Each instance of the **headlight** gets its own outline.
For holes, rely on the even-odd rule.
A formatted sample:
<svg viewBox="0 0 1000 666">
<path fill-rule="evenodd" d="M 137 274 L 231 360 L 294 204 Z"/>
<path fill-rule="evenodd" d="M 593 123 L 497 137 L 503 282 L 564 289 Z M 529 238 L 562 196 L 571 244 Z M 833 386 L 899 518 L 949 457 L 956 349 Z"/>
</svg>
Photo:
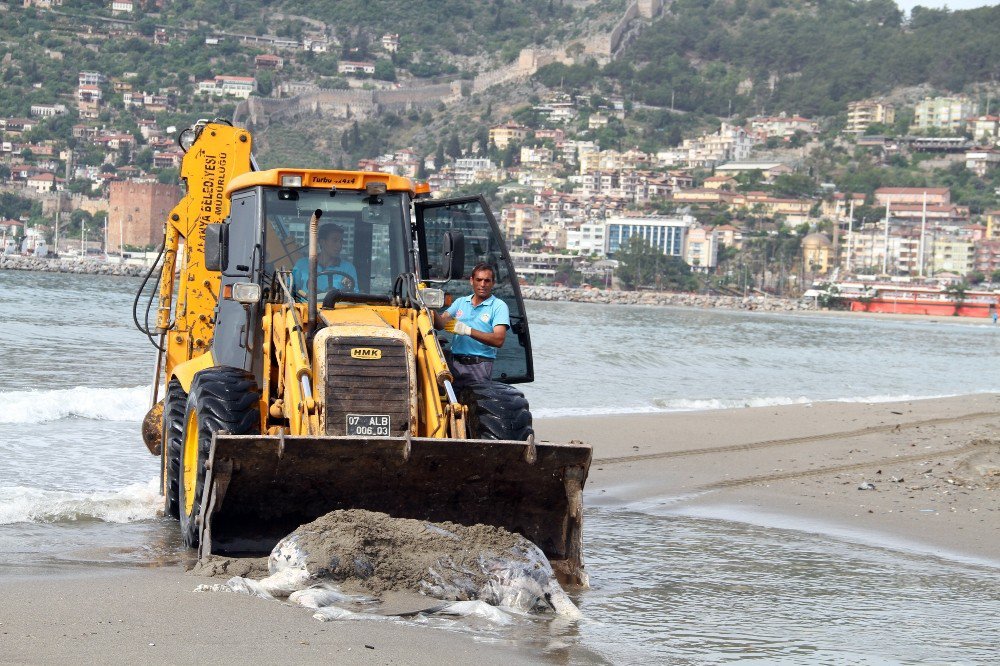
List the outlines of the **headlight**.
<svg viewBox="0 0 1000 666">
<path fill-rule="evenodd" d="M 236 283 L 231 286 L 231 299 L 242 304 L 254 304 L 259 302 L 261 298 L 261 289 L 260 285 L 253 283 Z"/>
<path fill-rule="evenodd" d="M 445 301 L 445 294 L 443 290 L 435 288 L 423 288 L 419 290 L 421 299 L 426 306 L 432 309 L 438 309 L 444 307 Z"/>
</svg>

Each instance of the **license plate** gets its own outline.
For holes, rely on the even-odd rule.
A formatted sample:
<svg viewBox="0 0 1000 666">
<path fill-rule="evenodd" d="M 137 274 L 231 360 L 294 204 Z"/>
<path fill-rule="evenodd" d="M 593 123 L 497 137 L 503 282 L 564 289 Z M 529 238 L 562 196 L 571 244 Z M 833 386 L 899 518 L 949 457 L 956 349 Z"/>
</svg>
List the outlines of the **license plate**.
<svg viewBox="0 0 1000 666">
<path fill-rule="evenodd" d="M 349 436 L 377 437 L 390 436 L 391 420 L 389 415 L 370 415 L 348 414 L 346 433 Z"/>
</svg>

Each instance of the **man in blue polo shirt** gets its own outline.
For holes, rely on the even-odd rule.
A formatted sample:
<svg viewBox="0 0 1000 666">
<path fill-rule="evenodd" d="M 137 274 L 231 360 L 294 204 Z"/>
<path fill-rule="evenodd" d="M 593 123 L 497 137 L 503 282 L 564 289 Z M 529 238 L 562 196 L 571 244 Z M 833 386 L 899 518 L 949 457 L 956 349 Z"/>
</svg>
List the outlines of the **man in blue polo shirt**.
<svg viewBox="0 0 1000 666">
<path fill-rule="evenodd" d="M 497 349 L 503 346 L 507 330 L 510 326 L 508 305 L 491 294 L 495 283 L 495 269 L 487 263 L 479 263 L 473 269 L 470 281 L 474 294 L 456 299 L 445 313 L 435 313 L 435 326 L 455 334 L 451 346 L 451 357 L 449 364 L 456 388 L 466 385 L 491 379 L 493 362 L 497 355 Z"/>
</svg>

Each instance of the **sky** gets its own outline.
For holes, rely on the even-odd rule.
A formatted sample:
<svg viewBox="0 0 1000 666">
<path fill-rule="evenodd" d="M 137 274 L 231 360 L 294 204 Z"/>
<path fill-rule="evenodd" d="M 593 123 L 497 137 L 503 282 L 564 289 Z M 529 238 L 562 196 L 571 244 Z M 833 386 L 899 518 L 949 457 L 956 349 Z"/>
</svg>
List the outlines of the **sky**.
<svg viewBox="0 0 1000 666">
<path fill-rule="evenodd" d="M 915 6 L 921 6 L 929 8 L 942 8 L 946 7 L 951 10 L 955 10 L 968 9 L 987 6 L 992 6 L 1000 4 L 1000 0 L 896 0 L 896 4 L 904 11 L 908 13 Z"/>
</svg>

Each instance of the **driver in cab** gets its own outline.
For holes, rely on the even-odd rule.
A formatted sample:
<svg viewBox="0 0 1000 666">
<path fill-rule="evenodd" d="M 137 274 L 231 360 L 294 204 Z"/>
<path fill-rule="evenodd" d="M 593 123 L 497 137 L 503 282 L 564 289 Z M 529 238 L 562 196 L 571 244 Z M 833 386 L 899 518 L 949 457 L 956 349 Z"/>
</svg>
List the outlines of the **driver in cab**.
<svg viewBox="0 0 1000 666">
<path fill-rule="evenodd" d="M 357 273 L 353 264 L 341 256 L 344 233 L 343 228 L 335 224 L 328 224 L 320 227 L 318 234 L 317 290 L 320 296 L 333 288 L 348 292 L 356 292 L 358 287 Z M 293 292 L 297 298 L 304 301 L 307 297 L 309 269 L 309 259 L 307 255 L 296 262 L 292 270 Z"/>
</svg>

